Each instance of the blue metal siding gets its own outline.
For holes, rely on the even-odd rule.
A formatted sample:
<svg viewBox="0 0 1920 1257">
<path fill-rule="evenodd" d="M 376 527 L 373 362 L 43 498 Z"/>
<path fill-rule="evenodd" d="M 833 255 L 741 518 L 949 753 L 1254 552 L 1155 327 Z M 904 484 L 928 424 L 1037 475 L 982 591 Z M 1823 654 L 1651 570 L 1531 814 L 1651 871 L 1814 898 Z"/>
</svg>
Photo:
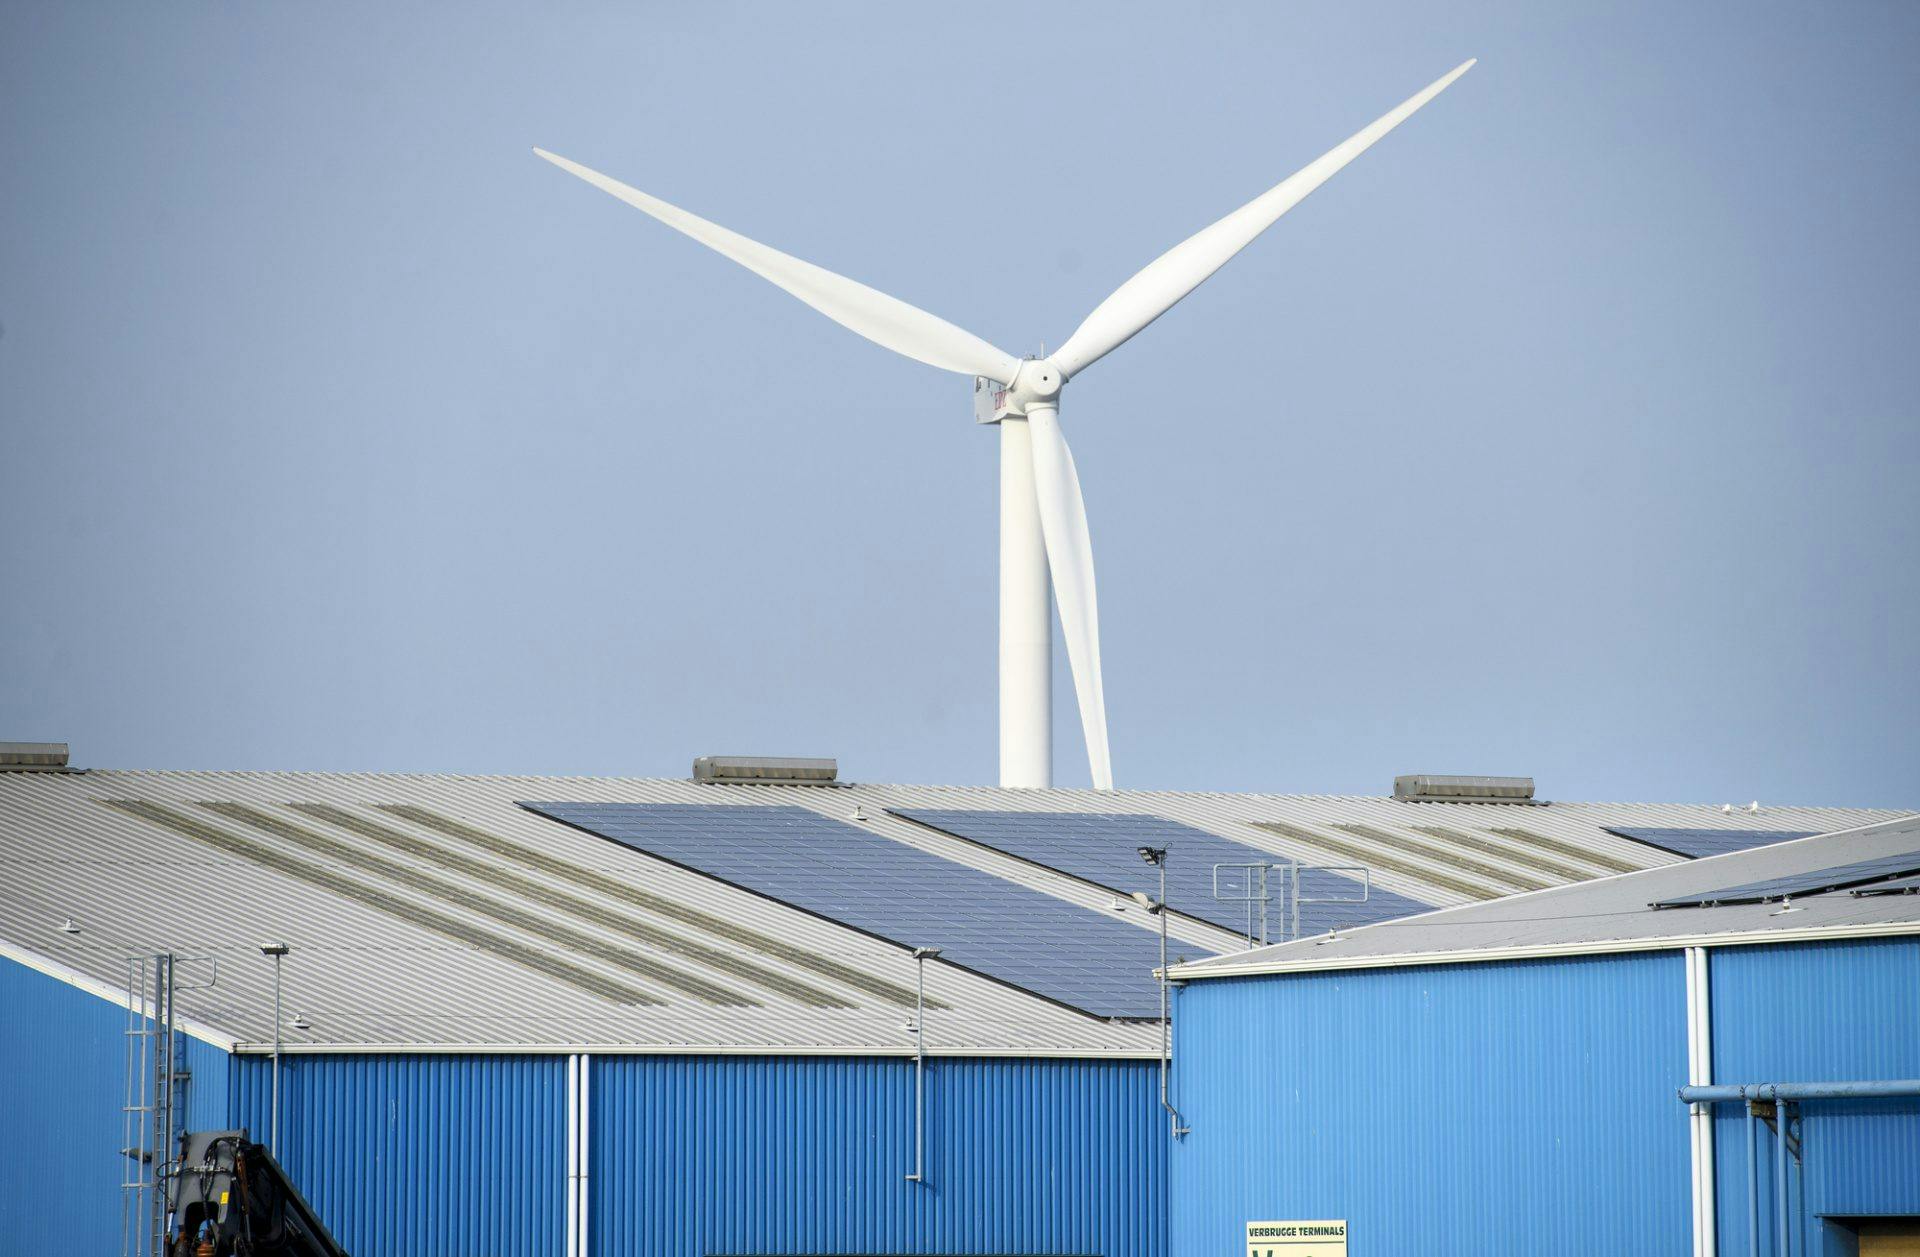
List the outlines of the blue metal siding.
<svg viewBox="0 0 1920 1257">
<path fill-rule="evenodd" d="M 0 959 L 0 1092 L 4 1099 L 7 1129 L 0 1141 L 0 1250 L 10 1241 L 41 1234 L 56 1220 L 60 1252 L 105 1254 L 119 1252 L 123 1176 L 131 1167 L 118 1151 L 124 1146 L 125 1012 L 120 1006 L 9 960 Z M 184 1061 L 192 1076 L 183 1095 L 186 1123 L 225 1124 L 227 1112 L 226 1052 L 183 1035 Z"/>
<path fill-rule="evenodd" d="M 1012 1253 L 1158 1257 L 1163 1252 L 1166 1133 L 1157 1104 L 1157 1063 L 935 1058 L 928 1064 L 926 1185 L 905 1181 L 914 1164 L 912 1060 L 871 1058 L 601 1057 L 593 1068 L 591 1141 L 593 1196 L 590 1236 L 595 1254 L 679 1257 L 756 1253 Z"/>
<path fill-rule="evenodd" d="M 517 1056 L 287 1056 L 282 1061 L 280 1158 L 294 1181 L 338 1240 L 357 1257 L 545 1257 L 564 1249 L 565 1058 Z M 249 1055 L 234 1058 L 236 1107 L 242 1123 L 264 1142 L 270 1126 L 271 1058 Z"/>
<path fill-rule="evenodd" d="M 1730 1083 L 1847 1081 L 1920 1077 L 1920 938 L 1733 948 L 1710 953 L 1715 1081 Z M 1803 1199 L 1809 1251 L 1819 1251 L 1818 1214 L 1920 1214 L 1920 1101 L 1810 1102 L 1804 1106 L 1807 1165 L 1805 1180 L 1794 1174 L 1795 1206 Z M 1745 1126 L 1741 1105 L 1721 1105 L 1716 1115 L 1716 1177 L 1722 1252 L 1744 1252 L 1748 1241 Z M 1765 1127 L 1760 1128 L 1762 1247 L 1773 1244 L 1772 1139 Z"/>
<path fill-rule="evenodd" d="M 1685 974 L 1679 952 L 1589 958 L 1357 971 L 1196 982 L 1177 994 L 1175 1097 L 1192 1129 L 1171 1156 L 1172 1257 L 1213 1257 L 1245 1251 L 1244 1225 L 1251 1220 L 1345 1218 L 1356 1254 L 1683 1253 L 1690 1251 L 1689 1135 L 1675 1092 L 1686 1075 Z"/>
</svg>

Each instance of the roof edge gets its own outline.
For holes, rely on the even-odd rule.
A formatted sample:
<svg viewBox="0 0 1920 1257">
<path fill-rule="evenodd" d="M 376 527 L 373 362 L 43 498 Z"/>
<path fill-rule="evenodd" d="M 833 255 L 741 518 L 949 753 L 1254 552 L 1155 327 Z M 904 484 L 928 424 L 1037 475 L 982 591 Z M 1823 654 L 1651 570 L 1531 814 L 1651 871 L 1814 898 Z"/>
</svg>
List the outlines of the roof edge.
<svg viewBox="0 0 1920 1257">
<path fill-rule="evenodd" d="M 1172 966 L 1168 976 L 1179 982 L 1235 977 L 1296 974 L 1362 969 L 1420 967 L 1675 950 L 1697 947 L 1727 947 L 1920 935 L 1920 921 L 1833 925 L 1789 929 L 1679 935 L 1500 948 L 1465 948 L 1451 951 L 1415 952 L 1287 962 L 1267 961 L 1235 965 Z"/>
<path fill-rule="evenodd" d="M 91 977 L 50 958 L 0 939 L 0 958 L 6 959 L 109 1003 L 122 1010 L 130 1010 L 126 991 Z M 181 1018 L 174 1025 L 181 1032 L 224 1051 L 233 1052 L 240 1041 L 230 1034 L 193 1018 Z"/>
<path fill-rule="evenodd" d="M 914 1060 L 913 1048 L 846 1045 L 745 1045 L 558 1043 L 543 1044 L 504 1041 L 481 1043 L 445 1043 L 283 1044 L 282 1056 L 415 1055 L 516 1055 L 539 1056 L 584 1054 L 594 1056 L 711 1056 L 781 1058 L 878 1058 Z M 977 1047 L 930 1048 L 924 1053 L 928 1059 L 1013 1059 L 1109 1060 L 1157 1062 L 1162 1054 L 1156 1049 L 983 1048 Z M 241 1040 L 230 1049 L 239 1055 L 271 1055 L 272 1047 L 267 1043 Z"/>
</svg>

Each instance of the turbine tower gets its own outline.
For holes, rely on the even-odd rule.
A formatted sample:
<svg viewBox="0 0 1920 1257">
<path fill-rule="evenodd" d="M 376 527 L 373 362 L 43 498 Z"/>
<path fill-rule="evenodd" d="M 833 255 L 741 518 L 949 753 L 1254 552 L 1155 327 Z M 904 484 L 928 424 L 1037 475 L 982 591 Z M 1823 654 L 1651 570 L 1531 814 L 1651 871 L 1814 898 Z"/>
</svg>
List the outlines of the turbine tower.
<svg viewBox="0 0 1920 1257">
<path fill-rule="evenodd" d="M 1093 561 L 1082 492 L 1059 418 L 1061 391 L 1070 380 L 1160 317 L 1335 173 L 1414 113 L 1476 63 L 1468 60 L 1278 185 L 1159 256 L 1102 301 L 1060 348 L 1047 358 L 1016 358 L 963 329 L 870 287 L 760 244 L 565 158 L 536 147 L 534 153 L 729 258 L 870 341 L 928 365 L 975 377 L 976 418 L 1000 427 L 1000 785 L 1014 787 L 1051 786 L 1051 612 L 1056 604 L 1072 672 L 1094 787 L 1112 789 Z"/>
</svg>

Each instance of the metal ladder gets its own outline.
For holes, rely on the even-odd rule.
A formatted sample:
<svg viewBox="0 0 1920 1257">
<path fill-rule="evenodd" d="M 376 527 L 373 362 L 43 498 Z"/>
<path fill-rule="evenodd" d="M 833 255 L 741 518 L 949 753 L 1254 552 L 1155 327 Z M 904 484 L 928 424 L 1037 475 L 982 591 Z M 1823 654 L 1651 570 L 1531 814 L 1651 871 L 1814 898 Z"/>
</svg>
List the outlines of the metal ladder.
<svg viewBox="0 0 1920 1257">
<path fill-rule="evenodd" d="M 199 957 L 211 966 L 208 980 L 180 987 L 175 976 L 183 958 L 167 953 L 126 959 L 122 1151 L 125 1167 L 122 1179 L 121 1257 L 165 1257 L 170 1219 L 169 1191 L 184 1117 L 184 1091 L 191 1077 L 183 1062 L 176 1022 L 177 991 L 210 987 L 217 981 L 217 962 Z"/>
</svg>

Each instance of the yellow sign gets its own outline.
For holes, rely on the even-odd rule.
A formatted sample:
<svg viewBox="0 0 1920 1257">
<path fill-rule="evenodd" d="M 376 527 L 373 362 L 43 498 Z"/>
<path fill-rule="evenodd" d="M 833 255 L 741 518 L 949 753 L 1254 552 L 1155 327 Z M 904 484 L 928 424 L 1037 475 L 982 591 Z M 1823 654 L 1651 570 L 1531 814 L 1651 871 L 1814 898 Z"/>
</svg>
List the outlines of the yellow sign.
<svg viewBox="0 0 1920 1257">
<path fill-rule="evenodd" d="M 1347 1224 L 1345 1220 L 1255 1221 L 1247 1223 L 1247 1257 L 1347 1257 Z"/>
</svg>

